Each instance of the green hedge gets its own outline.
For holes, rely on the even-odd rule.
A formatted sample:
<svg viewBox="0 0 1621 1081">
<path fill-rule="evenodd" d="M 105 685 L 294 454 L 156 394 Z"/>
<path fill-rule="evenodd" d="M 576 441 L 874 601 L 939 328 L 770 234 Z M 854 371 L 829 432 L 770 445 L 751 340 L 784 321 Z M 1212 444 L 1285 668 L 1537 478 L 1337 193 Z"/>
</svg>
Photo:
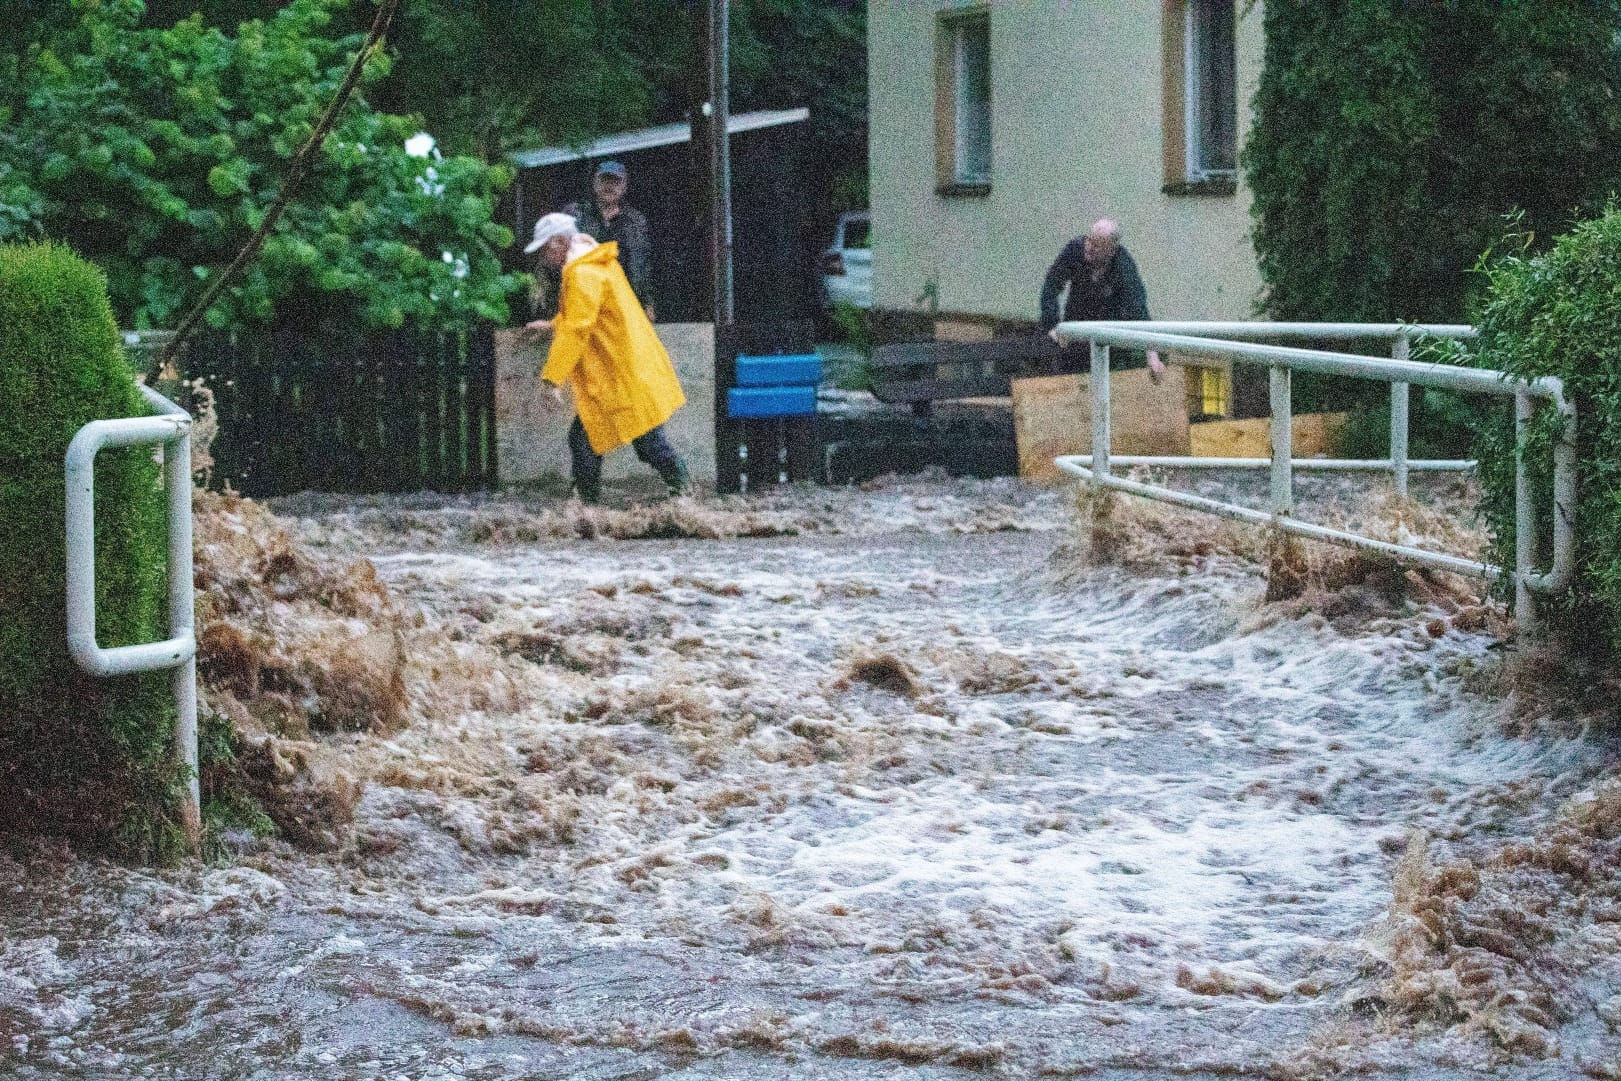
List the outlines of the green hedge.
<svg viewBox="0 0 1621 1081">
<path fill-rule="evenodd" d="M 1616 46 L 1621 0 L 1540 0 L 1530 3 L 1472 0 L 1396 3 L 1391 0 L 1342 0 L 1336 3 L 1277 3 L 1264 6 L 1265 57 L 1243 163 L 1253 195 L 1254 240 L 1265 288 L 1262 307 L 1272 318 L 1290 320 L 1453 322 L 1463 317 L 1475 281 L 1469 273 L 1479 254 L 1501 234 L 1503 214 L 1519 209 L 1527 228 L 1548 235 L 1567 227 L 1578 207 L 1593 215 L 1621 182 L 1621 72 Z"/>
<path fill-rule="evenodd" d="M 1571 649 L 1594 656 L 1621 652 L 1621 210 L 1613 207 L 1600 217 L 1580 224 L 1541 255 L 1529 254 L 1529 237 L 1483 263 L 1490 288 L 1477 320 L 1481 335 L 1474 355 L 1479 364 L 1525 377 L 1559 376 L 1578 411 L 1577 463 L 1579 492 L 1575 520 L 1578 568 L 1572 589 L 1543 603 L 1541 610 Z M 1512 566 L 1515 547 L 1515 435 L 1509 410 L 1500 410 L 1481 432 L 1477 446 L 1485 516 L 1491 526 L 1494 560 Z M 1538 505 L 1538 535 L 1545 550 L 1551 526 L 1552 447 L 1557 420 L 1551 409 L 1543 409 L 1523 440 Z"/>
<path fill-rule="evenodd" d="M 72 662 L 65 645 L 64 454 L 73 434 L 89 420 L 147 414 L 122 352 L 102 272 L 63 246 L 48 244 L 0 245 L 0 783 L 0 824 L 69 832 L 83 844 L 109 847 L 140 857 L 164 856 L 180 839 L 172 821 L 180 772 L 168 752 L 174 718 L 165 673 L 107 679 L 86 677 Z M 149 447 L 102 451 L 95 474 L 98 643 L 104 646 L 130 644 L 166 636 L 165 536 L 160 478 Z"/>
</svg>

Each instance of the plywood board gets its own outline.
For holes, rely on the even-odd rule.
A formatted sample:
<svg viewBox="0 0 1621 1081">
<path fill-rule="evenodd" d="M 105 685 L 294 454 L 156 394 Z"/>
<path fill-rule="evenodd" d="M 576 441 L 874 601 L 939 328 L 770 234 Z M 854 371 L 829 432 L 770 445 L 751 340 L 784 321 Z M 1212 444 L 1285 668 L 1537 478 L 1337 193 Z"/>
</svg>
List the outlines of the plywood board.
<svg viewBox="0 0 1621 1081">
<path fill-rule="evenodd" d="M 1190 445 L 1192 455 L 1200 457 L 1270 458 L 1270 418 L 1263 418 L 1203 422 L 1190 425 Z M 1293 418 L 1292 435 L 1292 455 L 1296 458 L 1331 456 L 1336 442 L 1345 425 L 1348 413 L 1298 415 Z"/>
<path fill-rule="evenodd" d="M 1091 402 L 1087 376 L 1062 375 L 1016 379 L 1012 383 L 1013 414 L 1021 477 L 1052 482 L 1063 477 L 1052 461 L 1058 455 L 1091 453 Z M 1122 454 L 1188 455 L 1189 451 L 1189 423 L 1187 414 L 1185 373 L 1180 366 L 1169 366 L 1161 383 L 1153 383 L 1146 368 L 1114 372 L 1110 377 L 1111 453 Z"/>
<path fill-rule="evenodd" d="M 574 415 L 572 406 L 556 413 L 544 409 L 538 376 L 550 344 L 549 336 L 526 337 L 513 330 L 496 331 L 496 411 L 499 473 L 501 484 L 518 484 L 570 473 L 565 435 Z M 666 435 L 686 460 L 693 479 L 710 484 L 715 478 L 713 407 L 713 330 L 711 324 L 658 323 L 654 328 L 669 354 L 688 401 L 665 426 Z M 629 448 L 622 448 L 605 456 L 603 476 L 608 483 L 634 476 L 654 476 Z"/>
</svg>

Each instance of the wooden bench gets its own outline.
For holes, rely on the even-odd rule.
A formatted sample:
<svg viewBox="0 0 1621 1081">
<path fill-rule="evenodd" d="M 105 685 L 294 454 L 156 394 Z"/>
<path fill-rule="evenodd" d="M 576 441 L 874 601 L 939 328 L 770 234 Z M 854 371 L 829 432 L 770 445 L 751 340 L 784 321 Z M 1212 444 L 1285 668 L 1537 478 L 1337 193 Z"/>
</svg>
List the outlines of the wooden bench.
<svg viewBox="0 0 1621 1081">
<path fill-rule="evenodd" d="M 911 404 L 917 414 L 926 416 L 933 401 L 983 397 L 1005 397 L 1010 395 L 1012 378 L 1038 374 L 1057 374 L 1081 368 L 1065 364 L 1058 345 L 1044 335 L 994 339 L 981 342 L 924 342 L 891 344 L 877 347 L 871 356 L 872 392 L 878 400 L 892 404 Z"/>
</svg>

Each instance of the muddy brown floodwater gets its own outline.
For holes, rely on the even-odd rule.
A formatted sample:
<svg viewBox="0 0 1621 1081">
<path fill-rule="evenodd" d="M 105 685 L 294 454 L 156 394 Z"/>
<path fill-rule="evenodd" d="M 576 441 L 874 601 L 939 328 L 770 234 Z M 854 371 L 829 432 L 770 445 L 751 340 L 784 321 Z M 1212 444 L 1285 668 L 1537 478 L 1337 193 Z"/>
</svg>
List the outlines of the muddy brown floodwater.
<svg viewBox="0 0 1621 1081">
<path fill-rule="evenodd" d="M 340 736 L 344 756 L 367 783 L 351 842 L 327 856 L 263 842 L 228 866 L 141 871 L 78 858 L 41 841 L 0 856 L 0 1072 L 11 1078 L 353 1079 L 1176 1077 L 1595 1077 L 1621 1046 L 1598 1006 L 1570 1013 L 1557 1054 L 1514 1058 L 1479 1030 L 1404 1016 L 1377 997 L 1391 966 L 1382 938 L 1396 864 L 1418 828 L 1444 853 L 1533 833 L 1616 763 L 1608 744 L 1579 730 L 1503 732 L 1501 703 L 1471 688 L 1495 641 L 1453 603 L 1343 591 L 1329 608 L 1263 606 L 1260 568 L 1201 539 L 1217 527 L 1190 517 L 1178 556 L 1151 567 L 1088 566 L 1075 554 L 1071 495 L 1017 484 L 927 478 L 850 491 L 802 490 L 669 512 L 583 511 L 546 498 L 293 499 L 276 505 L 313 550 L 371 559 L 396 599 L 462 647 L 508 654 L 525 685 L 519 710 L 422 716 L 391 736 Z M 1591 952 L 1581 994 L 1601 1007 L 1621 989 L 1614 944 Z M 1304 508 L 1344 501 L 1340 483 L 1306 481 Z M 1444 483 L 1425 498 L 1462 505 Z"/>
</svg>

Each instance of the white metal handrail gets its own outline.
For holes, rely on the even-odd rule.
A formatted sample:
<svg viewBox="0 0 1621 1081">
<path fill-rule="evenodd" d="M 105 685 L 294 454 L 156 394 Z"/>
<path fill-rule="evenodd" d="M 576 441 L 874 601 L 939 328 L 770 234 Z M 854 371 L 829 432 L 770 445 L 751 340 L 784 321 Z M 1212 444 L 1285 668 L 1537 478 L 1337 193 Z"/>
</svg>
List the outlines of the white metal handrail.
<svg viewBox="0 0 1621 1081">
<path fill-rule="evenodd" d="M 1503 568 L 1407 545 L 1401 545 L 1293 519 L 1293 468 L 1391 471 L 1398 493 L 1406 495 L 1408 472 L 1413 469 L 1467 469 L 1474 464 L 1466 461 L 1412 461 L 1407 458 L 1409 387 L 1414 384 L 1515 398 L 1517 433 L 1522 433 L 1533 414 L 1533 399 L 1549 400 L 1564 419 L 1555 455 L 1552 564 L 1546 572 L 1535 571 L 1534 511 L 1523 454 L 1516 461 L 1516 616 L 1528 631 L 1535 623 L 1531 592 L 1554 592 L 1568 585 L 1574 569 L 1575 440 L 1576 414 L 1557 378 L 1520 379 L 1498 372 L 1408 360 L 1413 337 L 1473 338 L 1474 328 L 1459 325 L 1139 322 L 1072 322 L 1058 325 L 1058 336 L 1063 343 L 1091 342 L 1092 455 L 1065 455 L 1054 460 L 1060 469 L 1089 481 L 1096 489 L 1110 488 L 1232 518 L 1264 524 L 1289 534 L 1363 548 L 1405 561 L 1463 573 L 1497 577 Z M 1266 365 L 1270 368 L 1271 459 L 1200 459 L 1182 456 L 1110 456 L 1109 355 L 1113 346 L 1158 349 Z M 1382 380 L 1391 384 L 1391 458 L 1377 460 L 1293 459 L 1291 375 L 1294 370 Z M 1177 467 L 1271 468 L 1271 511 L 1265 512 L 1111 475 L 1111 464 Z M 1230 339 L 1304 338 L 1332 340 L 1380 338 L 1392 341 L 1392 357 L 1384 358 Z"/>
<path fill-rule="evenodd" d="M 97 678 L 170 668 L 177 711 L 174 751 L 189 773 L 181 823 L 195 848 L 201 831 L 197 744 L 190 445 L 191 415 L 155 391 L 143 385 L 142 396 L 158 412 L 155 416 L 91 421 L 80 428 L 65 453 L 66 585 L 67 645 L 78 667 Z M 96 641 L 95 624 L 94 459 L 101 448 L 161 444 L 163 448 L 163 478 L 166 502 L 169 639 L 104 649 Z"/>
</svg>

